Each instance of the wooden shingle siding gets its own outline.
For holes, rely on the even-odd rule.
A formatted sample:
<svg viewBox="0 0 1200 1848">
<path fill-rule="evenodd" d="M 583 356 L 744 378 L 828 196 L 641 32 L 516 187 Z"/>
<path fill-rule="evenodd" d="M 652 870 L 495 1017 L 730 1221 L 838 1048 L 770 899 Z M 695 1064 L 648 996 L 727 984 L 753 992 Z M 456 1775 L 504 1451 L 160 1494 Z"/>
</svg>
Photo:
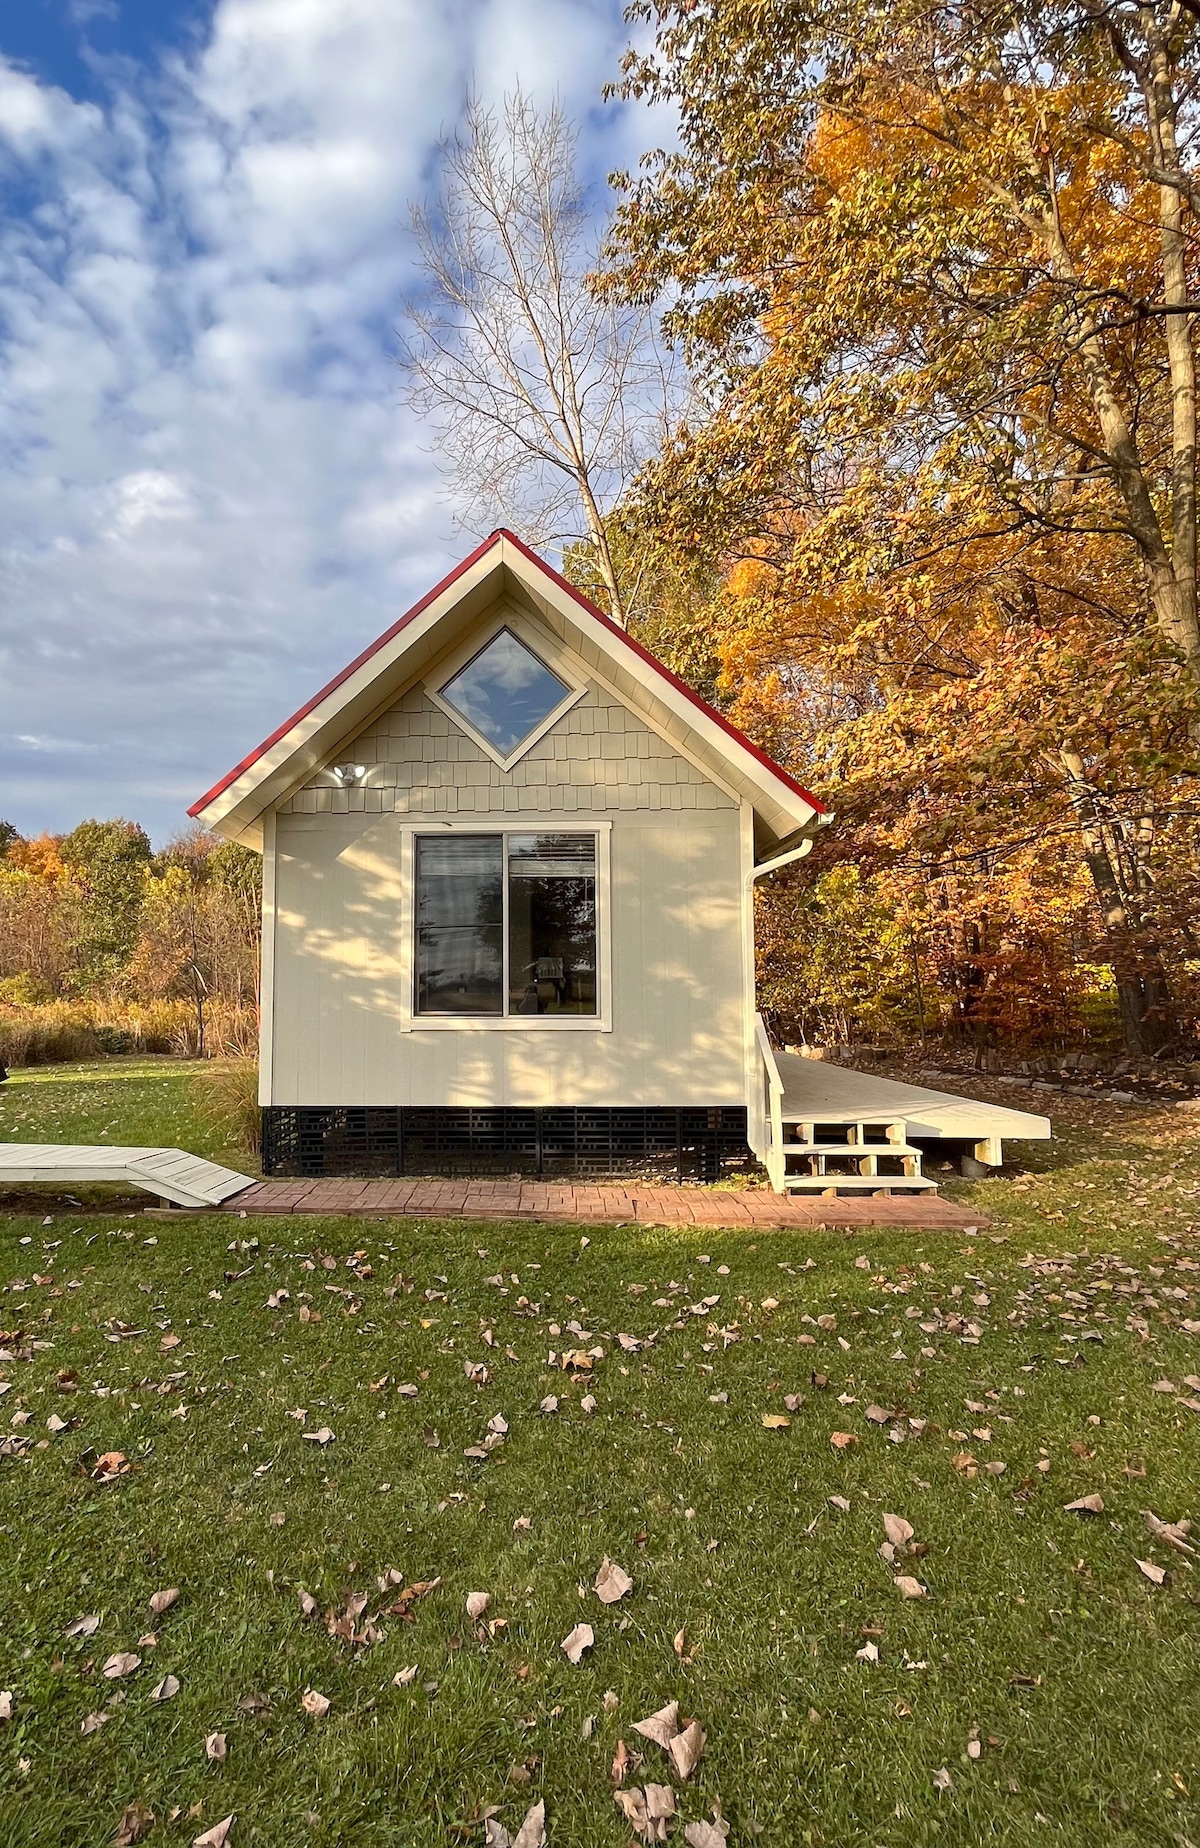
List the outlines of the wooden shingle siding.
<svg viewBox="0 0 1200 1848">
<path fill-rule="evenodd" d="M 534 811 L 602 814 L 636 809 L 691 810 L 734 809 L 732 800 L 635 714 L 594 684 L 551 731 L 505 772 L 416 687 L 346 748 L 346 755 L 367 768 L 361 787 L 340 790 L 321 777 L 280 806 L 280 814 L 520 814 Z"/>
</svg>

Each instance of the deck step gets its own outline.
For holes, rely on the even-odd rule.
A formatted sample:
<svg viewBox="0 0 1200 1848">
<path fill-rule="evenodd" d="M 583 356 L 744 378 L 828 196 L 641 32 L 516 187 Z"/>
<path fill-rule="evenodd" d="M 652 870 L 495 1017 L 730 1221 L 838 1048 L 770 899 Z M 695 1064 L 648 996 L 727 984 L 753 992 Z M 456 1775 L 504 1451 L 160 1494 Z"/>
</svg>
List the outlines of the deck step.
<svg viewBox="0 0 1200 1848">
<path fill-rule="evenodd" d="M 929 1177 L 897 1175 L 858 1176 L 841 1174 L 805 1175 L 790 1173 L 783 1177 L 783 1188 L 789 1192 L 815 1192 L 835 1194 L 840 1191 L 887 1191 L 917 1193 L 938 1193 L 938 1184 Z"/>
<path fill-rule="evenodd" d="M 908 1157 L 919 1157 L 922 1152 L 917 1146 L 902 1142 L 837 1143 L 796 1141 L 780 1144 L 784 1153 L 844 1157 L 859 1159 L 866 1156 Z"/>
</svg>

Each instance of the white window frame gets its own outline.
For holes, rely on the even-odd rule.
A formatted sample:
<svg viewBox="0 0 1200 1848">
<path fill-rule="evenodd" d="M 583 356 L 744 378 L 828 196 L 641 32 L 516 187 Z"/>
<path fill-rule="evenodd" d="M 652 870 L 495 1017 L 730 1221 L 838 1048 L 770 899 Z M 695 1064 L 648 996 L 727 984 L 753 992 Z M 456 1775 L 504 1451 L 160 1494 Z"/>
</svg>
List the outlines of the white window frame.
<svg viewBox="0 0 1200 1848">
<path fill-rule="evenodd" d="M 401 1029 L 410 1032 L 444 1032 L 511 1031 L 520 1032 L 612 1032 L 611 895 L 611 819 L 589 818 L 581 825 L 568 815 L 527 814 L 495 822 L 463 818 L 452 823 L 414 822 L 402 829 L 401 866 L 405 914 L 402 920 L 401 991 Z M 598 1008 L 596 1015 L 486 1015 L 417 1013 L 415 1005 L 417 916 L 415 899 L 416 839 L 421 836 L 496 834 L 502 836 L 564 833 L 594 836 L 596 844 L 595 904 L 596 916 Z M 508 958 L 508 888 L 506 848 L 503 890 L 503 954 L 506 973 Z"/>
<path fill-rule="evenodd" d="M 469 639 L 439 662 L 436 674 L 425 679 L 422 687 L 429 700 L 461 731 L 470 737 L 501 770 L 509 770 L 534 747 L 587 692 L 587 683 L 547 637 L 528 631 L 516 613 L 505 607 L 488 626 L 474 631 Z M 568 688 L 566 695 L 538 725 L 505 757 L 440 691 L 506 630 Z"/>
</svg>

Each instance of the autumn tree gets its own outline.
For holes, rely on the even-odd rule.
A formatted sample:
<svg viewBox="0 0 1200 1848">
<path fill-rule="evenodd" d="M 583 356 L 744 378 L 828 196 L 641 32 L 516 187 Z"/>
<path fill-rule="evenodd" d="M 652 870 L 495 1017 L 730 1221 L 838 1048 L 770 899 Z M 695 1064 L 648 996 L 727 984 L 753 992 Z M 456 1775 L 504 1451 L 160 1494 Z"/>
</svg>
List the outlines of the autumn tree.
<svg viewBox="0 0 1200 1848">
<path fill-rule="evenodd" d="M 577 135 L 558 103 L 542 112 L 518 89 L 497 113 L 472 100 L 462 130 L 441 145 L 438 196 L 412 214 L 422 269 L 422 290 L 406 303 L 402 361 L 411 404 L 436 434 L 435 453 L 460 503 L 484 530 L 520 515 L 534 541 L 555 542 L 586 536 L 594 553 L 603 600 L 617 621 L 626 621 L 626 601 L 606 529 L 606 515 L 640 463 L 660 442 L 671 377 L 647 310 L 594 292 L 589 278 L 596 259 L 592 209 L 577 168 Z"/>
<path fill-rule="evenodd" d="M 80 932 L 76 952 L 81 977 L 85 984 L 112 980 L 126 965 L 135 943 L 151 849 L 149 838 L 141 825 L 120 818 L 106 821 L 86 820 L 59 841 L 59 855 L 82 894 Z"/>
<path fill-rule="evenodd" d="M 612 253 L 613 286 L 634 301 L 679 291 L 671 320 L 708 395 L 708 415 L 680 432 L 645 478 L 639 508 L 648 541 L 674 557 L 699 551 L 726 567 L 728 591 L 713 615 L 723 632 L 726 695 L 775 749 L 817 757 L 842 809 L 880 855 L 923 870 L 1009 860 L 1035 837 L 1071 844 L 1093 882 L 1105 953 L 1116 975 L 1127 1042 L 1139 1051 L 1169 1042 L 1177 1030 L 1162 876 L 1195 835 L 1192 797 L 1185 780 L 1197 677 L 1194 336 L 1195 188 L 1193 156 L 1196 18 L 1180 6 L 955 4 L 676 0 L 632 11 L 655 28 L 654 49 L 626 60 L 625 90 L 678 108 L 682 144 L 629 186 Z"/>
</svg>

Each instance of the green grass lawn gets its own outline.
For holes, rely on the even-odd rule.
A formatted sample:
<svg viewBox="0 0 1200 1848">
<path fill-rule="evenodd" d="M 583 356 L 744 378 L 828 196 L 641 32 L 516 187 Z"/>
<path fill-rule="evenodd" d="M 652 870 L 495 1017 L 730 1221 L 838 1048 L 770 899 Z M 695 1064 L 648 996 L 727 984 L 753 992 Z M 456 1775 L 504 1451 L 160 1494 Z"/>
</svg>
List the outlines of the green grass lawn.
<svg viewBox="0 0 1200 1848">
<path fill-rule="evenodd" d="M 488 1810 L 513 1833 L 534 1800 L 545 1799 L 549 1848 L 626 1848 L 632 1829 L 614 1802 L 611 1766 L 622 1741 L 632 1758 L 623 1788 L 670 1785 L 678 1809 L 669 1840 L 721 1806 L 732 1846 L 1195 1844 L 1196 1597 L 1200 1563 L 1150 1534 L 1144 1518 L 1196 1519 L 1197 1267 L 1187 1228 L 1194 1116 L 1063 1101 L 1056 1143 L 1029 1151 L 1038 1169 L 960 1189 L 993 1216 L 989 1233 L 748 1234 L 418 1221 L 244 1220 L 60 1212 L 1 1219 L 0 1374 L 0 1688 L 12 1691 L 12 1719 L 0 1724 L 0 1841 L 85 1848 L 112 1841 L 128 1804 L 154 1812 L 147 1843 L 188 1843 L 232 1812 L 230 1846 L 483 1844 Z M 71 1137 L 102 1118 L 115 1141 L 169 1140 L 209 1151 L 187 1120 L 186 1073 L 149 1060 L 22 1076 L 0 1092 L 0 1135 Z M 688 1782 L 633 1725 L 673 1699 L 706 1730 L 706 1754 Z M 607 1608 L 591 1589 L 605 1555 L 629 1572 L 633 1591 Z M 915 1552 L 885 1560 L 885 1512 L 911 1523 Z M 595 1643 L 573 1667 L 559 1645 L 578 1623 L 591 1624 Z M 124 1653 L 140 1659 L 129 1675 L 106 1679 L 103 1664 Z M 590 1353 L 588 1372 L 550 1363 L 572 1348 Z M 129 1466 L 101 1482 L 98 1459 L 116 1451 Z M 1102 1513 L 1068 1513 L 1066 1503 L 1097 1493 Z M 151 1594 L 178 1587 L 174 1607 L 152 1616 Z M 492 1596 L 480 1622 L 465 1611 L 470 1591 Z M 307 1689 L 331 1703 L 319 1719 L 302 1708 Z M 927 1595 L 905 1600 L 896 1577 L 916 1579 Z M 405 1607 L 403 1585 L 441 1580 Z"/>
</svg>

